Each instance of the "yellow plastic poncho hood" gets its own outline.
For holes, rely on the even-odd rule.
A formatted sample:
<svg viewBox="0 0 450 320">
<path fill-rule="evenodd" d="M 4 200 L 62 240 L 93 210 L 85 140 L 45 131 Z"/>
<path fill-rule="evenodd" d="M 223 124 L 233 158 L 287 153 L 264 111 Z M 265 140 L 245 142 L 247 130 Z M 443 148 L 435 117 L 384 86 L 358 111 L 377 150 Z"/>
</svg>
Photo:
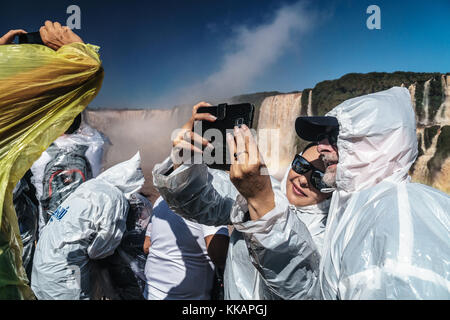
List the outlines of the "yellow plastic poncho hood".
<svg viewBox="0 0 450 320">
<path fill-rule="evenodd" d="M 89 103 L 96 95 L 100 89 L 103 77 L 103 73 L 97 47 L 80 43 L 74 43 L 62 47 L 57 51 L 41 45 L 0 45 L 0 299 L 24 299 L 33 298 L 21 260 L 22 247 L 17 220 L 12 202 L 13 188 L 44 150 L 59 136 L 66 131 L 74 119 Z"/>
</svg>

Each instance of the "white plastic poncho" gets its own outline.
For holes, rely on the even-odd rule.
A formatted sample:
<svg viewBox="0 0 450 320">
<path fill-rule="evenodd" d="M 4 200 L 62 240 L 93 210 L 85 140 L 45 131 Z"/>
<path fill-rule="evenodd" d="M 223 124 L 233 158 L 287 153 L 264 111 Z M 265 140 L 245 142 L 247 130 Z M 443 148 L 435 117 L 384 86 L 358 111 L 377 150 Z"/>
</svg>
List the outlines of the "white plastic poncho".
<svg viewBox="0 0 450 320">
<path fill-rule="evenodd" d="M 82 123 L 79 129 L 75 134 L 66 134 L 59 137 L 53 142 L 58 148 L 70 149 L 76 146 L 82 145 L 87 147 L 85 155 L 91 167 L 93 178 L 97 177 L 101 172 L 106 140 L 100 132 L 86 124 Z M 43 195 L 43 186 L 45 167 L 52 158 L 47 151 L 44 151 L 39 158 L 39 159 L 34 162 L 31 168 L 33 174 L 31 180 L 36 189 L 36 196 L 39 201 Z M 39 207 L 39 233 L 41 233 L 43 228 L 46 224 L 48 219 L 44 215 L 42 204 Z"/>
<path fill-rule="evenodd" d="M 270 291 L 274 293 L 277 298 L 286 299 L 316 299 L 320 297 L 318 278 L 319 265 L 323 242 L 330 199 L 325 200 L 318 204 L 302 207 L 276 203 L 275 208 L 256 221 L 248 220 L 245 214 L 248 210 L 246 200 L 239 194 L 231 212 L 231 219 L 236 229 L 242 233 L 248 248 L 248 252 L 264 283 Z M 286 183 L 290 169 L 289 167 L 281 183 L 281 193 L 286 195 Z"/>
<path fill-rule="evenodd" d="M 312 287 L 317 291 L 319 256 L 317 249 L 322 243 L 326 219 L 323 218 L 328 210 L 329 199 L 319 206 L 312 206 L 304 209 L 290 206 L 285 195 L 285 186 L 287 174 L 281 185 L 276 179 L 271 179 L 275 197 L 276 209 L 281 211 L 268 213 L 265 217 L 270 217 L 269 221 L 262 219 L 255 221 L 243 221 L 246 211 L 231 213 L 234 207 L 242 209 L 246 206 L 246 201 L 239 194 L 230 180 L 228 174 L 223 171 L 208 168 L 206 165 L 182 165 L 167 176 L 166 174 L 172 167 L 172 162 L 169 158 L 160 164 L 156 165 L 153 171 L 153 183 L 172 210 L 187 219 L 206 225 L 221 225 L 234 223 L 235 229 L 231 235 L 226 264 L 224 278 L 225 300 L 266 299 L 291 299 L 300 296 L 305 297 Z M 302 274 L 307 283 L 299 283 L 296 277 L 291 277 L 286 273 L 270 282 L 273 277 L 264 272 L 265 267 L 258 263 L 257 259 L 251 260 L 249 251 L 254 243 L 250 234 L 259 229 L 264 228 L 281 215 L 290 216 L 289 224 L 292 220 L 295 225 L 305 229 L 307 247 L 311 249 L 311 254 L 316 253 L 314 258 L 316 275 L 314 283 L 309 282 L 310 277 L 304 276 L 305 269 L 297 264 L 306 264 L 304 259 L 309 259 L 309 255 L 301 256 L 295 255 L 298 274 Z M 305 285 L 307 289 L 300 288 L 284 290 L 286 281 L 297 286 Z M 286 219 L 278 221 L 280 228 L 284 228 Z M 313 238 L 311 238 L 306 226 L 310 228 Z M 272 252 L 267 251 L 269 256 L 280 251 Z M 286 261 L 280 261 L 279 265 L 286 265 Z M 301 222 L 302 217 L 308 221 Z M 258 251 L 259 255 L 265 253 Z M 313 241 L 318 242 L 316 246 Z"/>
<path fill-rule="evenodd" d="M 332 198 L 326 231 L 323 255 L 320 266 L 321 293 L 325 299 L 450 299 L 450 223 L 449 218 L 450 196 L 427 186 L 410 182 L 408 172 L 417 156 L 417 144 L 415 120 L 409 92 L 406 88 L 396 87 L 388 90 L 348 100 L 333 109 L 327 115 L 337 117 L 340 129 L 337 145 L 339 153 L 339 162 L 337 166 L 337 189 Z"/>
<path fill-rule="evenodd" d="M 31 283 L 31 287 L 38 299 L 90 299 L 89 259 L 100 259 L 111 255 L 120 243 L 126 227 L 126 219 L 129 206 L 127 199 L 141 188 L 144 182 L 144 178 L 140 165 L 140 157 L 138 152 L 132 159 L 121 163 L 105 171 L 96 178 L 82 184 L 60 206 L 44 229 L 38 242 L 34 259 Z"/>
<path fill-rule="evenodd" d="M 226 172 L 208 168 L 205 164 L 182 165 L 168 175 L 165 174 L 174 166 L 169 156 L 164 162 L 157 164 L 153 170 L 153 184 L 167 203 L 169 208 L 184 218 L 201 224 L 218 226 L 223 225 L 231 225 L 230 212 L 238 193 Z M 233 229 L 230 239 L 224 274 L 224 295 L 226 300 L 234 300 L 257 299 L 261 296 L 261 290 L 259 284 L 261 280 L 249 257 L 247 247 L 241 233 Z"/>
</svg>

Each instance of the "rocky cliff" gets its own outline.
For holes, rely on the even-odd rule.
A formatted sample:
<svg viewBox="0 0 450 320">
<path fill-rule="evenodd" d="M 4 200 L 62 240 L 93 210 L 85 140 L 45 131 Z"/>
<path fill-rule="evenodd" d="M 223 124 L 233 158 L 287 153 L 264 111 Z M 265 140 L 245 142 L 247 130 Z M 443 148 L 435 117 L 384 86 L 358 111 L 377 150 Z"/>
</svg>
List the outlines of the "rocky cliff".
<svg viewBox="0 0 450 320">
<path fill-rule="evenodd" d="M 409 89 L 417 121 L 417 133 L 419 144 L 419 157 L 410 172 L 414 181 L 428 184 L 450 194 L 450 75 L 435 73 L 421 73 L 398 72 L 392 73 L 349 74 L 339 79 L 319 83 L 312 89 L 285 94 L 277 92 L 265 92 L 239 96 L 228 99 L 227 103 L 250 102 L 256 106 L 255 126 L 258 130 L 258 142 L 263 156 L 271 173 L 280 179 L 296 153 L 307 144 L 295 135 L 294 122 L 299 115 L 323 115 L 337 105 L 347 99 L 365 94 L 384 90 L 394 86 L 404 86 Z M 105 162 L 105 169 L 131 157 L 137 150 L 141 151 L 146 182 L 143 191 L 154 201 L 157 195 L 152 185 L 151 171 L 154 165 L 167 157 L 171 147 L 170 137 L 173 130 L 180 127 L 191 115 L 191 107 L 178 107 L 170 110 L 89 110 L 85 112 L 85 120 L 108 136 L 112 144 L 107 150 Z"/>
<path fill-rule="evenodd" d="M 414 181 L 424 183 L 450 193 L 450 92 L 450 74 L 426 73 L 396 72 L 389 73 L 348 74 L 339 79 L 319 83 L 312 89 L 306 89 L 302 92 L 304 97 L 308 95 L 308 99 L 302 98 L 302 114 L 306 115 L 310 109 L 314 115 L 323 115 L 337 105 L 347 99 L 370 93 L 388 89 L 394 86 L 403 86 L 408 88 L 410 92 L 413 106 L 416 115 L 417 133 L 419 144 L 419 155 L 410 172 Z M 305 145 L 304 141 L 297 139 L 298 150 Z"/>
</svg>

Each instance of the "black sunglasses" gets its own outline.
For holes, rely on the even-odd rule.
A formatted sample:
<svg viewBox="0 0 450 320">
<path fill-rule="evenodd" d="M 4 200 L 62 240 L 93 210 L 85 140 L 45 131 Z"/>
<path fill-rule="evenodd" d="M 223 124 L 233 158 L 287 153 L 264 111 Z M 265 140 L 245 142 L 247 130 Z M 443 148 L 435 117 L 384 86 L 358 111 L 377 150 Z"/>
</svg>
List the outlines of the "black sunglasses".
<svg viewBox="0 0 450 320">
<path fill-rule="evenodd" d="M 329 144 L 332 145 L 336 146 L 337 144 L 339 129 L 335 129 L 333 130 L 328 132 L 322 133 L 317 136 L 317 141 L 319 142 L 325 139 L 328 139 Z"/>
<path fill-rule="evenodd" d="M 294 171 L 298 174 L 303 175 L 310 171 L 312 171 L 310 180 L 312 185 L 318 190 L 326 189 L 331 188 L 325 183 L 324 183 L 322 179 L 325 173 L 315 167 L 303 157 L 297 154 L 294 159 L 291 166 Z"/>
</svg>

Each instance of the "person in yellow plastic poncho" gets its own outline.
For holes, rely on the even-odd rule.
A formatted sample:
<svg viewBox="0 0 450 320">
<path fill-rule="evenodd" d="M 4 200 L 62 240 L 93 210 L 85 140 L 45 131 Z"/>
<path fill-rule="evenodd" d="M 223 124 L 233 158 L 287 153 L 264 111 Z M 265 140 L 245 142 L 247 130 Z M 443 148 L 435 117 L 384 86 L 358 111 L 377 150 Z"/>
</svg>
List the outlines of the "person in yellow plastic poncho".
<svg viewBox="0 0 450 320">
<path fill-rule="evenodd" d="M 66 131 L 74 119 L 90 102 L 96 95 L 100 89 L 103 77 L 103 72 L 97 46 L 87 44 L 67 27 L 63 27 L 57 22 L 46 21 L 40 32 L 44 45 L 24 44 L 18 45 L 12 44 L 14 37 L 25 32 L 24 30 L 12 30 L 0 39 L 0 299 L 33 299 L 34 295 L 28 285 L 28 281 L 21 260 L 22 245 L 12 199 L 14 187 L 31 166 L 56 138 Z"/>
</svg>

